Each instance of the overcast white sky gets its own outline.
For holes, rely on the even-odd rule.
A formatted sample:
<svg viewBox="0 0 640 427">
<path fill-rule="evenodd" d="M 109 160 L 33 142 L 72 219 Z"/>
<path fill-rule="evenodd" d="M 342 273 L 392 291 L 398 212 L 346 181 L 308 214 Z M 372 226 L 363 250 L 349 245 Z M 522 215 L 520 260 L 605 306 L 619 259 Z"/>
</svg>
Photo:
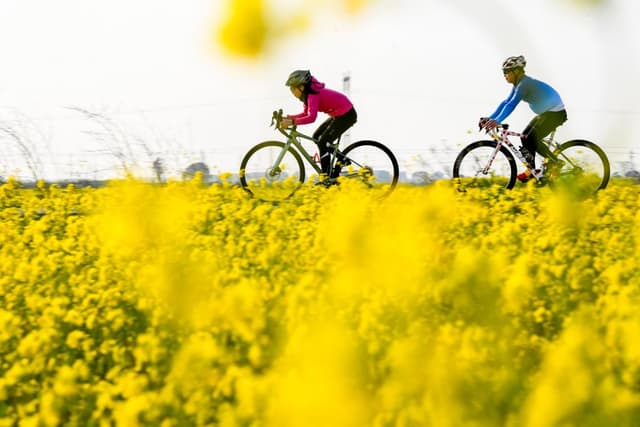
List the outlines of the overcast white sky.
<svg viewBox="0 0 640 427">
<path fill-rule="evenodd" d="M 461 146 L 482 136 L 474 130 L 479 116 L 490 114 L 511 89 L 501 75 L 500 64 L 506 56 L 522 54 L 528 58 L 528 73 L 551 84 L 561 93 L 570 117 L 559 133 L 560 139 L 589 138 L 605 147 L 614 163 L 628 159 L 630 150 L 640 151 L 640 109 L 636 102 L 640 94 L 640 31 L 631 19 L 640 16 L 640 4 L 632 0 L 608 0 L 605 7 L 576 7 L 573 0 L 488 1 L 466 0 L 381 0 L 353 18 L 326 9 L 307 32 L 279 40 L 261 60 L 237 61 L 224 56 L 211 40 L 225 2 L 212 0 L 0 0 L 0 123 L 16 125 L 39 156 L 41 175 L 50 178 L 68 176 L 88 178 L 116 174 L 117 159 L 112 153 L 124 147 L 124 155 L 136 157 L 141 175 L 148 174 L 152 159 L 160 155 L 173 172 L 203 159 L 214 172 L 237 170 L 242 156 L 253 144 L 279 136 L 268 126 L 272 110 L 280 107 L 295 113 L 302 107 L 282 84 L 292 69 L 308 68 L 329 86 L 340 90 L 345 72 L 352 76 L 351 96 L 360 117 L 349 138 L 381 140 L 397 153 L 404 171 L 445 168 L 448 173 L 451 161 Z M 66 107 L 78 107 L 102 113 L 128 137 L 127 147 L 100 140 L 87 132 L 99 130 L 97 124 Z M 12 138 L 0 137 L 0 176 L 12 173 L 28 176 L 20 149 Z M 521 130 L 534 114 L 522 103 L 507 121 Z M 288 7 L 302 0 L 274 0 Z"/>
</svg>

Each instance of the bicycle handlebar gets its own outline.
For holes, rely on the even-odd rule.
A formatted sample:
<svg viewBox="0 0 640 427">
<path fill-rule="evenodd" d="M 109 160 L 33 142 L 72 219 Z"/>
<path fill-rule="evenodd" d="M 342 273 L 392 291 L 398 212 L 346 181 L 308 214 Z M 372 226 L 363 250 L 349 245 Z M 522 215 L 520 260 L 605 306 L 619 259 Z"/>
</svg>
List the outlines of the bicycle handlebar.
<svg viewBox="0 0 640 427">
<path fill-rule="evenodd" d="M 478 124 L 479 130 L 482 130 L 484 127 L 486 122 L 487 122 L 491 119 L 487 118 L 483 118 L 485 117 L 481 118 Z M 497 123 L 494 129 L 502 129 L 507 130 L 509 129 L 509 125 L 507 124 Z"/>
<path fill-rule="evenodd" d="M 280 127 L 280 124 L 284 118 L 283 115 L 283 111 L 284 110 L 281 109 L 273 111 L 270 127 L 275 125 L 275 126 L 278 131 L 287 137 L 291 136 Z M 288 127 L 288 129 L 295 130 L 297 125 L 293 125 Z"/>
<path fill-rule="evenodd" d="M 280 123 L 282 120 L 283 110 L 281 109 L 273 111 L 273 112 L 270 126 L 274 126 L 274 124 L 278 127 Z"/>
</svg>

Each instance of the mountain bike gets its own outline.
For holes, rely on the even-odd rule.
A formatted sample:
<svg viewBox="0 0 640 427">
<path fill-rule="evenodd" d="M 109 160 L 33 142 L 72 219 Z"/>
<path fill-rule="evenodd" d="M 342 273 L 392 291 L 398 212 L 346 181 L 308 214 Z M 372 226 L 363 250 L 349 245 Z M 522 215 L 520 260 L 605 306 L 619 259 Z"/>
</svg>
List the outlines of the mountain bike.
<svg viewBox="0 0 640 427">
<path fill-rule="evenodd" d="M 378 191 L 383 197 L 392 192 L 397 183 L 399 175 L 399 167 L 395 156 L 389 148 L 379 142 L 368 140 L 356 141 L 340 151 L 338 142 L 326 145 L 329 149 L 331 176 L 325 176 L 322 172 L 317 153 L 314 157 L 303 147 L 301 139 L 318 142 L 313 138 L 299 132 L 295 125 L 281 130 L 280 125 L 284 114 L 280 110 L 273 112 L 271 124 L 286 137 L 286 142 L 276 141 L 261 142 L 250 149 L 242 159 L 239 176 L 242 187 L 255 197 L 268 201 L 277 201 L 290 197 L 305 181 L 305 168 L 303 158 L 317 174 L 316 184 L 328 187 L 337 184 L 343 179 L 355 179 L 368 188 Z"/>
<path fill-rule="evenodd" d="M 501 124 L 495 129 L 488 132 L 493 140 L 483 140 L 474 142 L 465 147 L 458 155 L 453 166 L 453 176 L 460 190 L 470 187 L 481 187 L 491 185 L 498 185 L 508 189 L 513 188 L 516 182 L 517 174 L 516 158 L 527 168 L 538 186 L 548 185 L 552 187 L 563 183 L 585 194 L 593 194 L 607 187 L 610 176 L 610 165 L 606 154 L 599 146 L 590 141 L 578 139 L 559 144 L 554 140 L 555 131 L 541 141 L 548 144 L 551 152 L 561 161 L 554 163 L 545 159 L 540 169 L 534 169 L 525 158 L 526 151 L 524 147 L 515 147 L 508 136 L 523 138 L 523 134 L 508 130 L 508 124 Z"/>
</svg>

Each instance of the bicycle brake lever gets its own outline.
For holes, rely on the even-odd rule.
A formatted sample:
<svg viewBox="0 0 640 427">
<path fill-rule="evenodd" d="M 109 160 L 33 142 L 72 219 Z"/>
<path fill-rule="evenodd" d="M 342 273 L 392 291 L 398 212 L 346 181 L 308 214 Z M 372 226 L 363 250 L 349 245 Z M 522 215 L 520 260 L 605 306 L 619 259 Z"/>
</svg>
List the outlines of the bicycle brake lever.
<svg viewBox="0 0 640 427">
<path fill-rule="evenodd" d="M 274 110 L 272 116 L 270 127 L 276 125 L 278 125 L 282 120 L 283 110 L 281 109 L 277 110 Z"/>
</svg>

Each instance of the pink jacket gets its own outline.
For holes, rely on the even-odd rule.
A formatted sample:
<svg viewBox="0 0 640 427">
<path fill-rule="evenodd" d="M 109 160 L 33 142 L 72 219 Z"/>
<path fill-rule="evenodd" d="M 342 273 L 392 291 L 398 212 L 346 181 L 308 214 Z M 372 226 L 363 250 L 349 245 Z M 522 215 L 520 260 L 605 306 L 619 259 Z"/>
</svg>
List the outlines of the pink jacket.
<svg viewBox="0 0 640 427">
<path fill-rule="evenodd" d="M 322 112 L 327 114 L 332 117 L 337 117 L 347 113 L 354 106 L 345 95 L 336 91 L 325 88 L 325 84 L 318 81 L 313 76 L 311 79 L 311 90 L 317 93 L 309 93 L 302 113 L 295 115 L 289 115 L 286 117 L 291 119 L 295 125 L 299 125 L 312 123 L 316 120 L 318 112 Z"/>
</svg>

